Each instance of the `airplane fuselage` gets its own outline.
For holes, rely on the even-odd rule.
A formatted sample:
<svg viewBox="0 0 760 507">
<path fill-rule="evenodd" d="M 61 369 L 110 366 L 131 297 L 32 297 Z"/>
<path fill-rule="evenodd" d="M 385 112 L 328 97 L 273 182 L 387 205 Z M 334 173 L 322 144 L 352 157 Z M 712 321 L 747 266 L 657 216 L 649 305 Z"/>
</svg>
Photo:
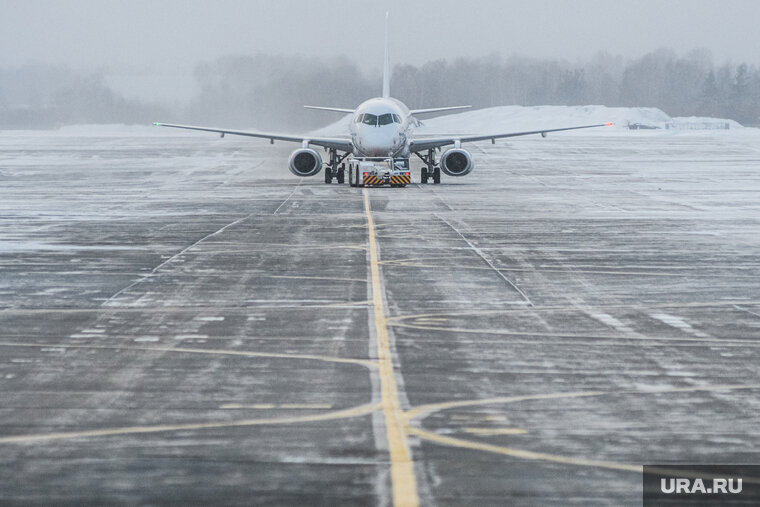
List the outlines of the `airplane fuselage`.
<svg viewBox="0 0 760 507">
<path fill-rule="evenodd" d="M 397 99 L 377 97 L 366 101 L 357 107 L 353 114 L 349 128 L 354 149 L 354 155 L 364 157 L 409 157 L 408 141 L 415 122 L 407 106 Z"/>
</svg>

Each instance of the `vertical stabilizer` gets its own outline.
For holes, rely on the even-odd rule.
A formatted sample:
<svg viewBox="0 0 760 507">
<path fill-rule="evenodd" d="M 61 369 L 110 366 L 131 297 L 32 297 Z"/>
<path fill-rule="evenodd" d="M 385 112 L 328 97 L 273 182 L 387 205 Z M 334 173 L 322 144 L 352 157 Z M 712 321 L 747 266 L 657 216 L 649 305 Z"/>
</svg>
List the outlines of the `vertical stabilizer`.
<svg viewBox="0 0 760 507">
<path fill-rule="evenodd" d="M 385 40 L 384 59 L 383 78 L 383 82 L 382 97 L 386 98 L 390 96 L 389 84 L 390 80 L 390 71 L 389 54 L 388 21 L 388 12 L 386 12 L 385 29 Z"/>
</svg>

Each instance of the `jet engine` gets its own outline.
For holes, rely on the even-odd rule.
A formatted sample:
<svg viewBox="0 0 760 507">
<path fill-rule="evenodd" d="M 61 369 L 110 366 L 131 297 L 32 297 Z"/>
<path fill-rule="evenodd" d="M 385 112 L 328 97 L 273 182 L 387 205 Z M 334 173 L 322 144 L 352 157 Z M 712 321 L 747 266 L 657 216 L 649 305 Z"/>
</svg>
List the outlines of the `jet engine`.
<svg viewBox="0 0 760 507">
<path fill-rule="evenodd" d="M 443 153 L 440 159 L 440 166 L 442 171 L 449 176 L 463 176 L 469 174 L 472 170 L 474 166 L 470 153 L 464 149 L 456 148 L 452 148 Z"/>
<path fill-rule="evenodd" d="M 296 150 L 290 155 L 288 163 L 289 165 L 289 170 L 295 175 L 303 177 L 312 176 L 318 173 L 322 167 L 322 159 L 318 152 L 309 148 L 303 148 Z"/>
</svg>

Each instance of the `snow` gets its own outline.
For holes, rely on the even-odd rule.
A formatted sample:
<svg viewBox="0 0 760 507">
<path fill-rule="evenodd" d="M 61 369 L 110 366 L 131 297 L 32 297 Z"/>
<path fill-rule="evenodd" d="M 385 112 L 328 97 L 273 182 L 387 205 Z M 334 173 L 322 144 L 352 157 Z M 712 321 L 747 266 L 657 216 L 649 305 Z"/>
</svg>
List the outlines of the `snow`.
<svg viewBox="0 0 760 507">
<path fill-rule="evenodd" d="M 628 130 L 628 124 L 640 124 L 658 127 L 663 130 L 669 128 L 696 130 L 722 128 L 727 124 L 733 129 L 742 128 L 740 124 L 732 120 L 715 118 L 701 118 L 693 117 L 685 118 L 671 117 L 658 108 L 644 107 L 611 107 L 596 105 L 586 106 L 504 106 L 473 110 L 426 119 L 422 118 L 423 125 L 414 131 L 416 135 L 460 134 L 471 134 L 494 133 L 555 128 L 592 124 L 613 123 L 613 129 L 604 129 L 608 132 L 613 131 Z M 351 119 L 349 114 L 339 120 L 314 132 L 320 135 L 338 135 L 346 133 Z"/>
<path fill-rule="evenodd" d="M 721 129 L 728 125 L 730 129 L 745 128 L 735 120 L 706 117 L 693 117 L 675 117 L 670 120 L 666 126 L 692 130 Z"/>
<path fill-rule="evenodd" d="M 117 124 L 80 124 L 62 126 L 56 129 L 42 130 L 0 130 L 0 137 L 32 137 L 37 138 L 43 135 L 47 138 L 56 137 L 88 137 L 111 138 L 140 137 L 185 137 L 196 133 L 186 130 L 158 127 L 152 124 L 137 124 L 133 125 Z"/>
<path fill-rule="evenodd" d="M 452 132 L 463 129 L 477 133 L 486 132 L 508 132 L 518 130 L 535 130 L 543 128 L 557 128 L 580 125 L 612 123 L 619 128 L 626 127 L 628 123 L 658 124 L 667 122 L 670 117 L 657 108 L 611 108 L 603 106 L 536 106 L 532 107 L 512 106 L 501 106 L 423 120 L 423 127 L 419 130 L 420 134 L 429 130 Z"/>
<path fill-rule="evenodd" d="M 731 130 L 744 129 L 738 122 L 729 119 L 698 117 L 671 117 L 659 109 L 648 107 L 610 107 L 595 105 L 582 106 L 503 106 L 473 110 L 430 118 L 420 117 L 422 125 L 414 131 L 415 135 L 424 136 L 447 134 L 480 134 L 556 128 L 613 122 L 613 128 L 603 129 L 608 134 L 615 131 L 628 130 L 628 124 L 639 124 L 657 127 L 661 130 L 709 130 L 724 129 L 727 124 Z M 45 131 L 47 137 L 98 137 L 102 138 L 147 137 L 179 137 L 198 136 L 198 132 L 158 127 L 153 125 L 92 124 L 63 126 L 57 129 Z M 345 115 L 338 120 L 310 133 L 311 135 L 334 136 L 347 136 L 351 115 Z M 38 137 L 42 131 L 36 130 L 0 130 L 0 137 Z"/>
</svg>

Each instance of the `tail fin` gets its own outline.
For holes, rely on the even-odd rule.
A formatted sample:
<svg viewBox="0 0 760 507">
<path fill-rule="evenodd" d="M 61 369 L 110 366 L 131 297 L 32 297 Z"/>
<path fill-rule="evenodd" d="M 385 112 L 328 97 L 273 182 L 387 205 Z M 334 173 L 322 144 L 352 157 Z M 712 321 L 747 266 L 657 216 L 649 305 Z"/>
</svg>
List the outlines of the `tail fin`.
<svg viewBox="0 0 760 507">
<path fill-rule="evenodd" d="M 386 98 L 390 96 L 389 84 L 390 82 L 390 73 L 389 54 L 388 47 L 389 43 L 388 34 L 388 12 L 386 12 L 385 29 L 385 44 L 384 61 L 383 78 L 383 82 L 382 97 Z"/>
</svg>

